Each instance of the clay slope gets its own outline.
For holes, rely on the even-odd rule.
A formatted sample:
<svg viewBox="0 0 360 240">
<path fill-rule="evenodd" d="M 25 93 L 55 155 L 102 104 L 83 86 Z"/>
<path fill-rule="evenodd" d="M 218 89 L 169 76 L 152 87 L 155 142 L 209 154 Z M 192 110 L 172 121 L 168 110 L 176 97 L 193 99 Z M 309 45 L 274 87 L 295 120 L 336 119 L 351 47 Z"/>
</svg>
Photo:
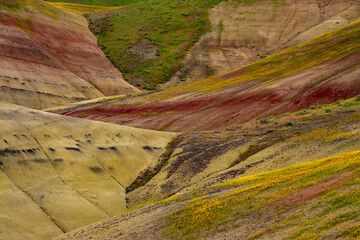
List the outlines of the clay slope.
<svg viewBox="0 0 360 240">
<path fill-rule="evenodd" d="M 43 112 L 1 102 L 0 107 L 1 139 L 0 143 L 1 185 L 0 191 L 1 199 L 1 239 L 48 239 L 60 234 L 126 211 L 125 188 L 131 184 L 142 170 L 148 167 L 156 165 L 159 157 L 165 150 L 166 145 L 177 135 L 169 133 L 143 130 L 79 119 L 70 118 Z"/>
<path fill-rule="evenodd" d="M 274 117 L 267 123 L 256 121 L 222 132 L 189 133 L 181 135 L 168 146 L 166 162 L 161 170 L 149 168 L 141 173 L 136 180 L 127 188 L 128 206 L 132 207 L 148 202 L 161 200 L 174 194 L 188 192 L 241 176 L 245 176 L 285 167 L 326 157 L 346 151 L 356 150 L 360 148 L 360 99 L 357 103 L 352 100 L 324 107 L 308 110 L 307 113 L 300 112 L 287 115 Z M 332 113 L 327 113 L 325 109 L 330 109 Z"/>
<path fill-rule="evenodd" d="M 360 219 L 358 203 L 359 205 L 359 150 L 287 168 L 241 178 L 188 194 L 178 195 L 160 202 L 146 206 L 123 215 L 111 218 L 64 235 L 54 239 L 93 239 L 97 240 L 110 239 L 243 239 L 356 239 L 358 235 Z"/>
<path fill-rule="evenodd" d="M 149 172 L 144 171 L 128 189 L 129 204 L 135 206 L 140 203 L 149 203 L 137 207 L 125 214 L 110 218 L 64 235 L 55 239 L 223 239 L 303 239 L 307 237 L 313 239 L 333 239 L 343 237 L 347 240 L 357 236 L 360 221 L 359 208 L 359 174 L 360 162 L 359 147 L 360 139 L 359 110 L 360 98 L 311 109 L 307 114 L 293 114 L 275 117 L 268 123 L 249 123 L 240 128 L 222 133 L 202 133 L 182 134 L 169 145 L 167 153 L 167 161 L 156 175 L 149 179 Z"/>
<path fill-rule="evenodd" d="M 215 74 L 221 74 L 232 71 L 280 51 L 280 50 L 297 45 L 310 40 L 320 35 L 346 25 L 358 18 L 360 14 L 360 2 L 350 0 L 333 0 L 327 1 L 321 0 L 299 1 L 239 1 L 234 0 L 222 2 L 213 8 L 209 10 L 209 19 L 211 23 L 211 32 L 204 35 L 201 39 L 189 52 L 187 57 L 184 61 L 184 67 L 167 83 L 162 87 L 182 85 L 201 80 Z"/>
<path fill-rule="evenodd" d="M 1 100 L 38 109 L 66 104 L 91 98 L 102 97 L 106 95 L 115 95 L 139 92 L 136 88 L 124 81 L 120 72 L 114 67 L 97 45 L 97 40 L 88 29 L 86 19 L 80 15 L 70 12 L 63 12 L 40 1 L 34 0 L 30 1 L 3 1 L 0 10 L 0 90 Z"/>
<path fill-rule="evenodd" d="M 358 21 L 340 29 L 330 32 L 303 44 L 290 48 L 240 69 L 223 75 L 213 77 L 193 83 L 150 94 L 134 97 L 120 98 L 61 110 L 56 112 L 66 115 L 86 118 L 131 126 L 160 130 L 179 131 L 220 130 L 230 126 L 236 126 L 251 120 L 300 110 L 314 105 L 334 102 L 340 99 L 346 99 L 360 94 L 360 84 L 359 80 L 360 72 L 360 46 L 359 42 L 360 28 L 360 22 Z"/>
</svg>

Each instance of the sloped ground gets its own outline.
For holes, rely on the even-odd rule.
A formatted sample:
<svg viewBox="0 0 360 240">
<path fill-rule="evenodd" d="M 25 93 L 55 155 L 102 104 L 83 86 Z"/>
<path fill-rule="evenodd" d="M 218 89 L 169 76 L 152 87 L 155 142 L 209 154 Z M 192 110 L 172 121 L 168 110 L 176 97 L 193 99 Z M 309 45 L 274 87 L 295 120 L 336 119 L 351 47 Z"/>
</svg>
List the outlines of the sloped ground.
<svg viewBox="0 0 360 240">
<path fill-rule="evenodd" d="M 132 211 L 127 214 L 108 219 L 67 234 L 56 239 L 177 239 L 311 239 L 354 239 L 358 236 L 360 219 L 359 212 L 359 151 L 353 151 L 307 163 L 295 165 L 287 168 L 244 177 L 187 194 L 179 194 L 160 202 L 151 204 Z"/>
<path fill-rule="evenodd" d="M 6 239 L 48 239 L 52 237 L 57 236 L 63 233 L 49 218 L 45 212 L 36 204 L 32 200 L 28 195 L 15 186 L 13 182 L 12 182 L 1 169 L 0 176 L 0 180 L 1 215 L 1 223 L 0 228 L 2 231 L 1 238 Z"/>
<path fill-rule="evenodd" d="M 0 102 L 0 114 L 1 134 L 0 145 L 1 189 L 1 239 L 46 239 L 77 229 L 57 239 L 268 239 L 349 239 L 359 236 L 359 200 L 360 96 L 352 98 L 360 93 L 359 74 L 359 32 L 360 22 L 356 22 L 232 72 L 161 92 L 132 96 L 105 97 L 50 110 L 68 115 L 146 128 L 187 132 L 180 134 L 137 129 L 105 123 L 61 116 Z M 343 8 L 346 17 L 349 9 L 342 4 L 332 5 L 335 1 L 325 2 L 320 7 L 324 19 Z M 54 13 L 45 4 L 22 11 L 12 5 L 5 11 L 41 12 L 50 16 Z M 151 43 L 141 41 L 148 49 L 143 53 L 151 59 L 155 55 Z M 128 213 L 110 218 L 116 214 L 123 213 L 130 207 L 136 207 Z M 309 38 L 311 32 L 306 32 L 299 41 Z M 26 27 L 30 20 L 15 17 L 24 22 Z M 62 16 L 77 16 L 67 11 Z M 139 51 L 145 50 L 140 47 L 132 50 Z"/>
<path fill-rule="evenodd" d="M 113 12 L 87 15 L 90 30 L 98 37 L 99 43 L 107 56 L 124 75 L 125 79 L 135 86 L 151 90 L 155 90 L 158 84 L 166 82 L 181 67 L 181 61 L 185 56 L 192 45 L 199 40 L 201 35 L 210 30 L 210 23 L 208 19 L 208 9 L 222 1 L 223 0 L 209 0 L 205 1 L 199 0 L 147 0 L 139 2 L 134 1 L 133 4 Z"/>
<path fill-rule="evenodd" d="M 126 80 L 139 87 L 149 89 L 156 89 L 181 85 L 201 80 L 213 75 L 221 74 L 232 71 L 278 52 L 283 49 L 305 42 L 325 33 L 346 25 L 360 17 L 360 5 L 358 1 L 348 0 L 313 0 L 309 1 L 259 0 L 250 1 L 236 0 L 225 1 L 221 0 L 200 1 L 196 0 L 180 0 L 167 1 L 147 0 L 125 8 L 120 11 L 110 12 L 106 14 L 92 14 L 88 16 L 91 31 L 98 37 L 99 43 L 108 57 L 123 73 Z M 153 54 L 150 59 L 146 53 L 151 47 Z M 103 3 L 112 4 L 110 0 Z"/>
<path fill-rule="evenodd" d="M 61 114 L 150 129 L 174 131 L 224 130 L 228 126 L 235 126 L 249 121 L 283 113 L 297 111 L 318 104 L 324 104 L 334 102 L 340 99 L 347 99 L 360 94 L 359 73 L 359 50 L 360 21 L 323 35 L 303 44 L 290 48 L 240 69 L 223 75 L 213 77 L 187 85 L 171 88 L 163 91 L 132 97 L 128 97 L 99 102 L 56 111 Z"/>
<path fill-rule="evenodd" d="M 190 51 L 184 62 L 184 67 L 167 83 L 163 87 L 182 85 L 204 79 L 212 75 L 222 74 L 239 68 L 278 52 L 283 49 L 301 44 L 323 34 L 344 26 L 353 21 L 360 16 L 360 3 L 356 1 L 333 0 L 329 1 L 318 0 L 306 1 L 224 1 L 208 11 L 211 24 L 211 32 L 204 35 L 201 39 Z"/>
<path fill-rule="evenodd" d="M 151 168 L 142 172 L 136 181 L 127 188 L 128 205 L 131 207 L 151 201 L 159 201 L 176 193 L 186 191 L 198 189 L 241 176 L 259 173 L 313 160 L 348 151 L 359 149 L 360 145 L 360 117 L 359 106 L 360 102 L 348 101 L 352 103 L 345 107 L 345 103 L 330 105 L 320 109 L 308 110 L 306 114 L 301 111 L 290 115 L 273 117 L 268 123 L 252 122 L 221 133 L 214 132 L 182 134 L 168 146 L 166 164 L 156 175 L 150 178 L 149 174 L 155 171 Z M 332 113 L 327 113 L 324 109 L 330 109 Z"/>
<path fill-rule="evenodd" d="M 119 9 L 122 7 L 106 6 L 101 6 L 87 5 L 74 3 L 58 2 L 47 2 L 47 4 L 52 6 L 63 11 L 71 11 L 82 15 L 92 13 L 97 13 L 107 11 L 114 11 Z"/>
<path fill-rule="evenodd" d="M 8 239 L 47 239 L 63 232 L 72 230 L 120 213 L 126 210 L 125 188 L 133 182 L 141 170 L 156 164 L 159 157 L 165 150 L 167 144 L 176 134 L 143 130 L 108 124 L 64 117 L 1 102 L 0 114 L 1 128 L 0 154 L 1 160 L 1 177 L 4 181 L 1 188 L 2 204 L 1 223 L 1 238 Z M 24 209 L 19 211 L 19 205 L 28 206 L 28 210 Z"/>
<path fill-rule="evenodd" d="M 144 2 L 143 1 L 137 0 L 51 0 L 48 2 L 74 3 L 84 5 L 84 4 L 86 5 L 105 6 L 121 6 L 128 5 L 140 2 Z"/>
<path fill-rule="evenodd" d="M 267 239 L 306 238 L 317 239 L 356 236 L 360 217 L 357 213 L 359 202 L 356 190 L 359 182 L 360 112 L 360 98 L 335 103 L 290 114 L 273 117 L 267 122 L 252 122 L 222 133 L 211 132 L 183 134 L 174 139 L 160 159 L 161 167 L 153 166 L 141 172 L 137 179 L 127 189 L 127 197 L 129 207 L 148 202 L 132 209 L 126 214 L 105 220 L 62 236 L 57 239 L 195 239 L 252 239 L 263 238 Z"/>
<path fill-rule="evenodd" d="M 0 99 L 5 101 L 38 109 L 61 105 L 106 95 L 115 95 L 139 92 L 137 89 L 124 81 L 120 72 L 113 67 L 111 63 L 97 45 L 97 41 L 88 28 L 86 19 L 80 15 L 72 12 L 58 10 L 41 1 L 33 0 L 31 1 L 8 1 L 2 2 L 0 12 L 0 27 L 1 31 L 0 40 Z"/>
</svg>

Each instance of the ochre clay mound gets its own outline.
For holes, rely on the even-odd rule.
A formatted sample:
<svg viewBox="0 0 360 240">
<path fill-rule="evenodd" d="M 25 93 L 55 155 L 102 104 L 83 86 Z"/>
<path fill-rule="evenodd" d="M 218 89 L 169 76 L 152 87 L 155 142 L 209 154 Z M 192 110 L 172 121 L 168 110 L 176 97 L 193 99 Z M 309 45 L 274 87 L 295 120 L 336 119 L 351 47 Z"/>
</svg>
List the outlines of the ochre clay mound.
<svg viewBox="0 0 360 240">
<path fill-rule="evenodd" d="M 159 239 L 227 239 L 303 239 L 307 238 L 316 239 L 320 236 L 327 239 L 336 239 L 342 237 L 346 239 L 357 239 L 360 220 L 358 211 L 359 193 L 359 177 L 360 151 L 356 150 L 280 169 L 242 177 L 222 183 L 204 187 L 190 192 L 176 194 L 162 201 L 141 206 L 128 213 L 104 220 L 61 236 L 54 239 L 63 240 L 77 239 L 81 240 L 90 239 L 100 240 L 105 239 L 135 239 Z"/>
<path fill-rule="evenodd" d="M 350 98 L 360 94 L 359 70 L 360 56 L 360 46 L 359 42 L 360 28 L 360 22 L 356 22 L 347 26 L 323 35 L 303 44 L 290 48 L 233 72 L 219 76 L 215 76 L 201 81 L 151 94 L 130 98 L 121 98 L 57 111 L 61 114 L 126 125 L 158 130 L 181 131 L 214 130 L 224 129 L 228 126 L 241 124 L 247 121 L 284 113 L 297 111 L 314 105 L 330 103 L 342 99 Z"/>
<path fill-rule="evenodd" d="M 198 43 L 192 48 L 184 61 L 184 67 L 167 83 L 162 87 L 182 85 L 201 80 L 215 74 L 222 74 L 239 68 L 285 49 L 308 41 L 320 35 L 346 25 L 357 19 L 360 15 L 360 2 L 350 0 L 335 0 L 327 1 L 319 0 L 297 1 L 293 0 L 285 1 L 239 1 L 233 0 L 231 1 L 223 1 L 209 11 L 209 19 L 211 23 L 211 32 L 204 35 Z"/>
<path fill-rule="evenodd" d="M 137 178 L 125 191 L 129 208 L 134 207 L 130 212 L 104 220 L 66 234 L 56 239 L 132 239 L 133 235 L 140 239 L 184 239 L 184 235 L 191 239 L 246 239 L 257 232 L 263 232 L 273 239 L 281 239 L 296 233 L 298 229 L 285 224 L 297 220 L 290 218 L 298 211 L 302 212 L 301 219 L 310 219 L 316 216 L 318 222 L 325 217 L 319 213 L 334 203 L 341 204 L 344 208 L 334 213 L 340 216 L 355 205 L 353 201 L 358 201 L 358 182 L 360 135 L 360 101 L 357 97 L 335 103 L 309 108 L 306 113 L 302 111 L 273 117 L 266 122 L 253 121 L 222 132 L 207 132 L 183 133 L 170 142 L 165 153 L 160 157 L 157 165 L 148 168 L 140 173 Z M 348 226 L 357 226 L 359 220 L 358 213 L 351 222 L 343 221 L 335 228 L 323 230 L 323 223 L 313 224 L 307 221 L 301 222 L 317 228 L 316 233 L 323 231 L 321 236 L 329 236 L 335 233 L 345 232 Z M 327 220 L 333 217 L 332 213 L 326 212 Z M 283 224 L 278 224 L 281 219 L 288 218 Z M 265 226 L 257 222 L 266 222 Z M 345 197 L 340 202 L 338 197 Z M 219 201 L 225 201 L 218 206 Z M 356 212 L 355 207 L 350 212 Z"/>
<path fill-rule="evenodd" d="M 39 109 L 66 104 L 91 98 L 102 97 L 106 95 L 116 95 L 139 92 L 136 88 L 124 81 L 121 74 L 111 63 L 97 45 L 97 40 L 88 29 L 86 19 L 80 15 L 70 12 L 63 12 L 40 1 L 18 1 L 13 4 L 19 4 L 17 9 L 9 9 L 4 4 L 0 11 L 0 99 L 9 102 Z"/>
<path fill-rule="evenodd" d="M 60 234 L 126 211 L 126 205 L 125 188 L 131 184 L 143 169 L 156 165 L 160 156 L 165 150 L 166 145 L 177 135 L 172 133 L 158 132 L 60 116 L 10 104 L 0 101 L 0 113 L 1 133 L 0 146 L 1 186 L 0 190 L 1 200 L 1 239 L 48 239 Z"/>
</svg>

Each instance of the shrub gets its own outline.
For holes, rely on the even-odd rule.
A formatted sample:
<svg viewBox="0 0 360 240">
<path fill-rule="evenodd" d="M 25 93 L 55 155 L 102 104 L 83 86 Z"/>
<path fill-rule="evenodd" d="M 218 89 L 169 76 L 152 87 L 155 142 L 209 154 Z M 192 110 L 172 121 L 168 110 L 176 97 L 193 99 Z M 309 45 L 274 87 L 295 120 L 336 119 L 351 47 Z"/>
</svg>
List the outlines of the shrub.
<svg viewBox="0 0 360 240">
<path fill-rule="evenodd" d="M 260 120 L 260 123 L 269 123 L 270 122 L 270 118 L 268 117 L 269 118 L 264 118 Z"/>
<path fill-rule="evenodd" d="M 293 126 L 295 124 L 293 122 L 289 121 L 287 121 L 286 124 L 288 126 Z"/>
<path fill-rule="evenodd" d="M 233 128 L 232 126 L 228 126 L 227 125 L 226 130 L 230 131 L 234 129 Z"/>
<path fill-rule="evenodd" d="M 360 95 L 356 97 L 355 100 L 356 102 L 360 102 Z"/>
<path fill-rule="evenodd" d="M 345 102 L 344 105 L 346 107 L 352 106 L 353 104 L 353 102 L 351 101 L 347 101 L 349 102 Z"/>
<path fill-rule="evenodd" d="M 326 113 L 330 113 L 332 110 L 330 108 L 326 108 L 325 111 Z"/>
<path fill-rule="evenodd" d="M 304 109 L 299 112 L 295 114 L 297 115 L 304 115 L 309 113 L 309 110 L 305 109 Z"/>
</svg>

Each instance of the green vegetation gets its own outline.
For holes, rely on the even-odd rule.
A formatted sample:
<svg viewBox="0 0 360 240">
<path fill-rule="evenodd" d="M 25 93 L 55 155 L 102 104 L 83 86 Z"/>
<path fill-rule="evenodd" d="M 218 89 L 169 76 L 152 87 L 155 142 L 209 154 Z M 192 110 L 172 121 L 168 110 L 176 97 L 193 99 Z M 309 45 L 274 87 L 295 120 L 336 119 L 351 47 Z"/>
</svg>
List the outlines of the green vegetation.
<svg viewBox="0 0 360 240">
<path fill-rule="evenodd" d="M 285 125 L 286 124 L 288 126 L 293 126 L 294 124 L 294 123 L 290 121 L 286 121 Z"/>
<path fill-rule="evenodd" d="M 93 13 L 97 13 L 103 11 L 111 11 L 119 9 L 121 7 L 115 7 L 101 6 L 97 6 L 78 4 L 72 3 L 52 2 L 48 2 L 46 3 L 60 10 L 67 10 L 75 12 L 81 14 Z"/>
<path fill-rule="evenodd" d="M 316 106 L 312 106 L 308 109 L 303 109 L 299 111 L 292 113 L 288 112 L 280 115 L 274 116 L 275 119 L 279 119 L 280 121 L 283 117 L 290 116 L 296 117 L 291 119 L 294 120 L 299 119 L 297 116 L 300 116 L 311 113 L 311 115 L 307 115 L 306 117 L 299 118 L 301 119 L 299 120 L 304 122 L 312 119 L 316 119 L 325 118 L 331 115 L 329 113 L 333 112 L 337 113 L 342 111 L 341 108 L 348 108 L 353 109 L 349 111 L 352 111 L 360 105 L 360 102 L 355 100 L 359 97 L 357 97 L 345 100 L 339 100 L 333 103 L 329 104 L 320 105 Z M 295 123 L 291 121 L 287 121 L 283 124 L 290 126 L 294 125 Z M 268 118 L 260 119 L 260 123 L 266 123 L 267 119 Z M 274 122 L 275 125 L 279 124 L 279 122 Z M 273 118 L 270 115 L 269 119 Z M 318 136 L 321 138 L 321 135 Z M 325 107 L 327 108 L 322 108 Z"/>
<path fill-rule="evenodd" d="M 28 3 L 28 1 L 23 1 L 17 0 L 11 1 L 13 0 L 3 0 L 5 1 L 1 1 L 0 5 L 0 9 L 3 9 L 1 8 L 6 7 L 12 11 L 16 11 L 22 7 L 27 5 Z"/>
<path fill-rule="evenodd" d="M 218 24 L 218 32 L 217 41 L 220 46 L 221 43 L 221 35 L 223 31 L 224 27 L 223 22 L 221 19 Z"/>
<path fill-rule="evenodd" d="M 211 193 L 204 198 L 199 198 L 197 192 L 192 193 L 193 197 L 198 197 L 194 199 L 186 206 L 169 215 L 166 220 L 166 235 L 172 239 L 192 239 L 200 237 L 204 234 L 230 230 L 240 226 L 248 226 L 247 234 L 252 234 L 254 239 L 262 235 L 266 235 L 270 238 L 278 232 L 286 232 L 289 239 L 321 239 L 329 235 L 329 231 L 346 221 L 348 228 L 344 227 L 336 231 L 339 236 L 357 236 L 359 230 L 360 194 L 359 181 L 360 159 L 360 151 L 355 151 L 282 169 L 244 177 L 221 184 L 208 189 L 203 195 Z M 257 226 L 259 222 L 266 222 L 271 223 L 258 228 Z M 225 189 L 224 193 L 212 194 L 217 192 Z"/>
<path fill-rule="evenodd" d="M 330 108 L 326 108 L 325 111 L 326 113 L 330 113 L 332 110 Z"/>
<path fill-rule="evenodd" d="M 89 5 L 108 6 L 122 6 L 134 4 L 147 1 L 149 0 L 47 0 L 50 2 L 62 2 L 69 3 L 84 4 Z"/>
<path fill-rule="evenodd" d="M 309 113 L 309 110 L 308 109 L 304 109 L 296 113 L 296 115 L 304 115 Z"/>
<path fill-rule="evenodd" d="M 228 131 L 232 131 L 233 129 L 233 127 L 231 126 L 227 126 L 226 129 Z"/>
<path fill-rule="evenodd" d="M 220 2 L 220 0 L 211 0 L 207 1 L 195 0 L 150 0 L 137 5 L 130 6 L 110 16 L 106 16 L 98 19 L 89 15 L 90 27 L 98 38 L 99 44 L 108 57 L 113 63 L 123 74 L 126 80 L 141 87 L 145 87 L 150 90 L 155 89 L 156 85 L 168 81 L 173 74 L 180 69 L 182 60 L 191 46 L 200 39 L 201 35 L 210 30 L 210 24 L 207 10 L 211 7 Z M 147 56 L 146 50 L 151 48 L 153 53 Z"/>
<path fill-rule="evenodd" d="M 47 15 L 55 19 L 59 18 L 58 14 L 60 13 L 56 9 L 52 7 L 40 0 L 5 0 L 0 3 L 0 10 L 4 7 L 11 11 L 15 12 L 20 10 L 23 9 L 27 11 L 31 11 L 29 7 L 30 6 L 38 11 Z M 26 31 L 30 32 L 30 30 L 21 25 L 23 25 L 24 19 L 19 14 L 15 14 L 15 15 L 24 31 Z"/>
<path fill-rule="evenodd" d="M 119 6 L 126 4 L 133 4 L 115 13 L 110 13 L 105 16 L 100 16 L 88 15 L 91 30 L 98 37 L 99 43 L 106 55 L 123 74 L 126 80 L 136 86 L 153 90 L 159 84 L 167 82 L 182 66 L 182 62 L 191 46 L 199 40 L 202 35 L 210 30 L 210 22 L 208 18 L 208 9 L 225 0 L 209 0 L 205 1 L 197 0 L 149 0 L 141 2 L 137 1 L 123 1 L 114 5 Z M 95 2 L 110 5 L 115 4 L 111 1 L 99 0 L 88 1 L 78 0 L 87 4 L 95 4 Z M 237 0 L 238 3 L 252 3 L 259 0 Z M 220 20 L 219 25 L 219 38 L 224 26 Z M 284 0 L 272 0 L 277 4 L 284 4 Z M 152 49 L 152 54 L 149 56 L 146 49 Z M 210 68 L 209 73 L 213 71 Z"/>
<path fill-rule="evenodd" d="M 264 118 L 260 120 L 260 123 L 269 123 L 270 121 L 270 117 L 266 117 L 268 118 Z"/>
<path fill-rule="evenodd" d="M 184 94 L 198 92 L 208 93 L 213 92 L 241 83 L 261 79 L 264 84 L 271 84 L 282 78 L 325 63 L 329 61 L 340 60 L 350 55 L 360 52 L 360 21 L 359 21 L 318 37 L 310 41 L 282 51 L 276 54 L 258 61 L 243 68 L 242 73 L 234 77 L 237 74 L 228 73 L 223 75 L 215 76 L 189 84 L 172 88 L 156 93 L 151 96 L 152 100 L 159 99 L 166 99 Z M 219 80 L 220 76 L 224 80 Z M 225 77 L 229 74 L 229 78 Z M 358 62 L 354 64 L 360 64 Z"/>
</svg>

